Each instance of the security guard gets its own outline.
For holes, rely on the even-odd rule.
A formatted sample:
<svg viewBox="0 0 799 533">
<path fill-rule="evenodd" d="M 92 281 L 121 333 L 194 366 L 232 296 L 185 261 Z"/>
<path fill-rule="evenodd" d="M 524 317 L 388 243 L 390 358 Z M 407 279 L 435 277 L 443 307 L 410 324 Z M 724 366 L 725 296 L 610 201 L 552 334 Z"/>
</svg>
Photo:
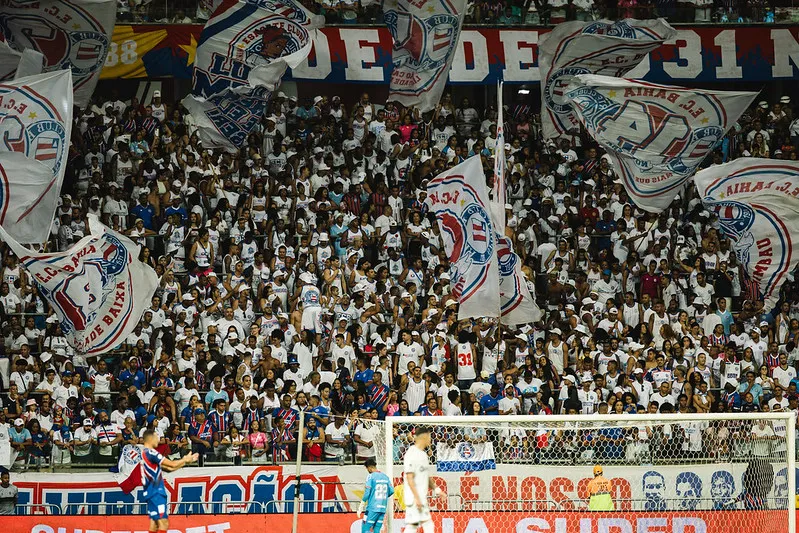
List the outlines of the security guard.
<svg viewBox="0 0 799 533">
<path fill-rule="evenodd" d="M 611 482 L 603 476 L 603 471 L 602 466 L 596 465 L 593 469 L 594 478 L 589 483 L 587 488 L 590 497 L 588 507 L 590 511 L 614 511 L 614 504 L 611 495 Z"/>
</svg>

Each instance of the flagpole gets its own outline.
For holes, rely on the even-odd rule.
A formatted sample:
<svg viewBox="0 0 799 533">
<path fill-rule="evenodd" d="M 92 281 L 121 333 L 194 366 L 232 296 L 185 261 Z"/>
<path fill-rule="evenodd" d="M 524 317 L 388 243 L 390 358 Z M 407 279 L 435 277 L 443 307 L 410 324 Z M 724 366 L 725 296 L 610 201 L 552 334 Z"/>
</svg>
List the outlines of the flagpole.
<svg viewBox="0 0 799 533">
<path fill-rule="evenodd" d="M 498 126 L 501 126 L 502 141 L 502 157 L 504 157 L 504 119 L 502 105 L 503 100 L 502 95 L 503 81 L 501 76 L 497 83 L 497 100 Z M 494 169 L 500 168 L 503 173 L 502 177 L 495 174 L 494 179 L 497 192 L 504 188 L 504 165 L 498 167 L 499 147 L 497 144 L 494 154 Z M 502 337 L 502 300 L 500 296 L 498 314 L 497 332 L 495 342 L 498 355 L 501 347 Z M 501 230 L 501 237 L 505 239 L 505 224 L 502 223 L 499 229 Z M 505 214 L 504 205 L 500 205 L 499 207 L 503 216 L 503 222 Z M 504 196 L 493 199 L 495 202 L 504 201 Z M 505 360 L 506 354 L 502 353 L 503 361 L 507 364 Z M 497 186 L 496 180 L 500 180 Z"/>
</svg>

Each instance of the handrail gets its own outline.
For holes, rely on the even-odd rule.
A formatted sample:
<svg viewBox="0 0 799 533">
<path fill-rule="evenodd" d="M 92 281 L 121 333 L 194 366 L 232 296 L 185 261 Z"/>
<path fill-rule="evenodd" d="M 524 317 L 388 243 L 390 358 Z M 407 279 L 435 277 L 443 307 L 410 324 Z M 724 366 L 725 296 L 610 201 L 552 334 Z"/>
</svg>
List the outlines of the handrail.
<svg viewBox="0 0 799 533">
<path fill-rule="evenodd" d="M 60 506 L 56 504 L 44 503 L 38 504 L 15 504 L 15 513 L 18 515 L 57 515 L 62 514 Z M 20 510 L 25 511 L 32 511 L 30 512 L 20 512 Z M 39 509 L 42 511 L 36 512 L 35 510 Z"/>
</svg>

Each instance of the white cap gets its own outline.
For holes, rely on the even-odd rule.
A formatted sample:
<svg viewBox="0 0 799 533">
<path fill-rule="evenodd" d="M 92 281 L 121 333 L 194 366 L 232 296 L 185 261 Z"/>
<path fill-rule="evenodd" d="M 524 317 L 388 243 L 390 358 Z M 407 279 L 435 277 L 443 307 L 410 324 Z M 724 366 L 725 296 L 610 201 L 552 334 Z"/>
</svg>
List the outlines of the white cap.
<svg viewBox="0 0 799 533">
<path fill-rule="evenodd" d="M 562 331 L 558 328 L 557 327 L 550 330 L 550 333 L 555 334 L 560 336 L 562 335 Z"/>
<path fill-rule="evenodd" d="M 153 98 L 157 98 L 161 97 L 161 91 L 159 90 L 157 90 L 153 92 Z"/>
</svg>

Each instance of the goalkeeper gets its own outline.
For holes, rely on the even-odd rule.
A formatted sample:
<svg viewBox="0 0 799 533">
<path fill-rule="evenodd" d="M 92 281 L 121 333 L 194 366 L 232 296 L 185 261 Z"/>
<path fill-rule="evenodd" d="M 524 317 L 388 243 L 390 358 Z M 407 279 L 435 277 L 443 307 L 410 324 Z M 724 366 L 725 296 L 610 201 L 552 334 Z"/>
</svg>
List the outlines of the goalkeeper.
<svg viewBox="0 0 799 533">
<path fill-rule="evenodd" d="M 588 507 L 590 511 L 614 511 L 614 504 L 611 495 L 611 482 L 603 476 L 603 470 L 601 465 L 595 465 L 593 471 L 594 478 L 589 483 L 587 488 L 590 497 Z"/>
<path fill-rule="evenodd" d="M 363 514 L 365 509 L 366 515 L 362 524 L 362 533 L 379 533 L 382 527 L 388 503 L 388 499 L 393 495 L 394 491 L 392 484 L 387 475 L 377 470 L 376 462 L 374 458 L 368 458 L 364 464 L 368 472 L 368 474 L 365 485 L 365 491 L 359 506 L 357 516 L 360 518 Z"/>
</svg>

